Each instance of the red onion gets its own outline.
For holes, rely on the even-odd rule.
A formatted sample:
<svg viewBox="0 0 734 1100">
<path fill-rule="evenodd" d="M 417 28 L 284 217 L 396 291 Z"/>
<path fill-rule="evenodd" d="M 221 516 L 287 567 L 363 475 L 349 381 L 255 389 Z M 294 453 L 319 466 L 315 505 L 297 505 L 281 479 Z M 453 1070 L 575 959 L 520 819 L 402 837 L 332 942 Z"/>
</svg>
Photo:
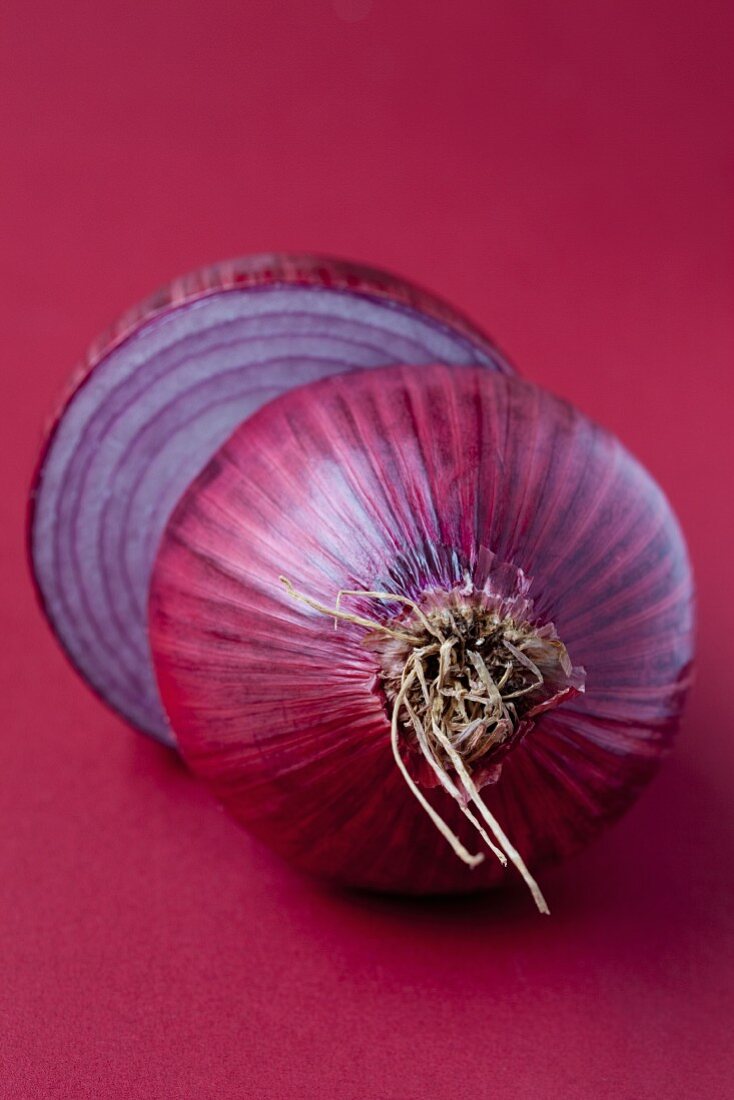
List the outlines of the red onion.
<svg viewBox="0 0 734 1100">
<path fill-rule="evenodd" d="M 40 598 L 52 626 L 74 665 L 101 697 L 136 726 L 169 743 L 173 739 L 155 685 L 147 635 L 146 610 L 149 580 L 157 545 L 177 499 L 236 426 L 267 401 L 286 390 L 336 372 L 370 368 L 392 362 L 477 364 L 507 372 L 507 362 L 479 330 L 440 300 L 382 272 L 329 259 L 301 256 L 263 256 L 224 264 L 181 279 L 125 316 L 91 347 L 51 427 L 36 473 L 29 519 L 29 552 Z"/>
<path fill-rule="evenodd" d="M 671 743 L 688 685 L 693 649 L 692 579 L 683 538 L 664 494 L 618 441 L 565 403 L 514 377 L 471 367 L 391 366 L 314 382 L 273 399 L 239 427 L 185 493 L 166 527 L 150 586 L 150 634 L 160 692 L 185 758 L 240 821 L 289 860 L 311 872 L 361 887 L 415 893 L 462 891 L 496 884 L 506 875 L 501 861 L 513 862 L 545 909 L 531 871 L 572 853 L 630 805 Z"/>
</svg>

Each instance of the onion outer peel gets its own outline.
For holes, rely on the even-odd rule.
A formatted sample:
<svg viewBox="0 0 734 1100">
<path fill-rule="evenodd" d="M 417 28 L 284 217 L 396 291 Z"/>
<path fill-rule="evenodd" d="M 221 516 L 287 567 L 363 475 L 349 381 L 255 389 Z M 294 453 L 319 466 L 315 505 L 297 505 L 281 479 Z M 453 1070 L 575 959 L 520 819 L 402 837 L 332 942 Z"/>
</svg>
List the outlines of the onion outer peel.
<svg viewBox="0 0 734 1100">
<path fill-rule="evenodd" d="M 283 396 L 239 428 L 179 503 L 160 548 L 151 591 L 150 626 L 159 684 L 186 759 L 242 824 L 296 865 L 350 885 L 407 893 L 460 892 L 495 885 L 504 877 L 499 862 L 486 859 L 471 870 L 458 860 L 405 787 L 390 748 L 390 717 L 374 684 L 380 668 L 362 640 L 376 617 L 398 629 L 401 602 L 462 585 L 468 572 L 476 589 L 501 596 L 509 613 L 525 610 L 539 626 L 553 621 L 574 663 L 587 669 L 586 691 L 536 715 L 535 726 L 504 759 L 501 778 L 481 791 L 485 806 L 532 871 L 576 852 L 630 806 L 672 744 L 690 680 L 693 654 L 693 584 L 685 543 L 664 493 L 619 442 L 565 403 L 517 379 L 472 368 L 385 367 L 353 378 L 335 377 Z M 350 621 L 335 632 L 322 612 L 303 614 L 277 578 L 280 573 L 329 610 L 338 590 L 363 591 Z M 422 791 L 466 849 L 471 833 L 461 807 L 442 790 Z M 395 605 L 364 597 L 364 592 L 395 592 Z"/>
</svg>

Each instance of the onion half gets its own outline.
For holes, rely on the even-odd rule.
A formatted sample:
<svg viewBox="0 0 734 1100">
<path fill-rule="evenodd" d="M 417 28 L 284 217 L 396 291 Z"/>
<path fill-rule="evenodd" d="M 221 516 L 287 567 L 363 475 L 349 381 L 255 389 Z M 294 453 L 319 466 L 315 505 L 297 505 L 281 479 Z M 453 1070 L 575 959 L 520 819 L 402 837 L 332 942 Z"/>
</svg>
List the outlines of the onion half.
<svg viewBox="0 0 734 1100">
<path fill-rule="evenodd" d="M 185 758 L 239 821 L 291 861 L 309 871 L 364 888 L 419 893 L 463 891 L 496 884 L 506 872 L 494 857 L 471 869 L 456 856 L 418 801 L 416 790 L 466 851 L 478 844 L 476 821 L 488 822 L 440 737 L 427 753 L 409 712 L 399 694 L 401 660 L 414 658 L 423 622 L 458 624 L 485 667 L 505 660 L 519 678 L 493 728 L 492 751 L 476 762 L 455 742 L 486 808 L 531 869 L 569 855 L 630 805 L 671 743 L 688 686 L 693 650 L 693 585 L 684 540 L 663 492 L 618 441 L 563 402 L 512 376 L 469 367 L 405 366 L 325 379 L 281 395 L 240 426 L 186 492 L 166 527 L 151 582 L 150 635 L 161 694 Z M 468 624 L 491 619 L 505 634 L 471 639 Z M 488 699 L 470 670 L 464 697 Z M 431 753 L 462 797 L 453 797 L 431 762 Z M 450 677 L 443 678 L 441 707 L 451 695 Z M 522 707 L 523 675 L 531 687 Z M 540 667 L 543 690 L 531 684 Z"/>
<path fill-rule="evenodd" d="M 37 468 L 31 496 L 28 537 L 31 566 L 41 604 L 68 657 L 94 690 L 135 726 L 168 743 L 174 742 L 153 677 L 146 618 L 149 581 L 158 542 L 177 499 L 236 427 L 262 405 L 290 389 L 336 373 L 367 369 L 393 362 L 471 364 L 508 372 L 507 361 L 477 328 L 441 300 L 383 272 L 321 257 L 268 255 L 225 263 L 180 279 L 126 315 L 90 348 L 51 426 Z"/>
</svg>

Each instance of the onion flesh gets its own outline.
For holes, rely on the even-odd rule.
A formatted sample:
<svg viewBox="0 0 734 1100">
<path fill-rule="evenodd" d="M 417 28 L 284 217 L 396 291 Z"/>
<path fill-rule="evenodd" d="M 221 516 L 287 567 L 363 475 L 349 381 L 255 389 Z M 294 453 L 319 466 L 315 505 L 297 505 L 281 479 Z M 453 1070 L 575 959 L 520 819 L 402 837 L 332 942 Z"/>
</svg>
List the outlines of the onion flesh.
<svg viewBox="0 0 734 1100">
<path fill-rule="evenodd" d="M 96 691 L 135 726 L 170 744 L 174 740 L 154 680 L 146 622 L 148 587 L 156 549 L 168 519 L 182 493 L 238 424 L 278 394 L 337 372 L 370 369 L 390 362 L 476 364 L 503 371 L 509 370 L 503 357 L 473 325 L 436 298 L 386 274 L 337 261 L 301 256 L 264 256 L 222 265 L 184 278 L 129 314 L 93 345 L 50 431 L 34 480 L 29 525 L 31 567 L 43 607 L 70 659 Z"/>
</svg>

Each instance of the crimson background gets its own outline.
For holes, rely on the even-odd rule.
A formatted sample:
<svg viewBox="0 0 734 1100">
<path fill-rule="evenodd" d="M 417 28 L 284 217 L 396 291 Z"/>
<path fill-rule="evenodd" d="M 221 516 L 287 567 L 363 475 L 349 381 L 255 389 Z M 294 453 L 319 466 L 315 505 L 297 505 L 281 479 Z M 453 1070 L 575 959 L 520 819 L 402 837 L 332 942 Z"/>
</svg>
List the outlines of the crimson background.
<svg viewBox="0 0 734 1100">
<path fill-rule="evenodd" d="M 491 1098 L 721 1097 L 730 1095 L 734 928 L 732 784 L 732 399 L 732 9 L 729 3 L 564 0 L 560 3 L 373 0 L 291 0 L 26 3 L 6 0 L 0 18 L 3 337 L 0 530 L 3 661 L 0 673 L 0 900 L 3 1097 L 184 1097 Z M 22 544 L 24 497 L 42 421 L 85 341 L 121 310 L 179 272 L 224 256 L 268 249 L 323 249 L 387 265 L 448 295 L 493 332 L 523 370 L 616 431 L 665 486 L 688 532 L 700 589 L 700 667 L 678 751 L 629 817 L 584 855 L 542 878 L 554 915 L 542 920 L 522 892 L 470 902 L 419 903 L 339 894 L 299 877 L 238 830 L 163 748 L 129 732 L 76 681 L 41 620 L 27 579 Z"/>
</svg>

